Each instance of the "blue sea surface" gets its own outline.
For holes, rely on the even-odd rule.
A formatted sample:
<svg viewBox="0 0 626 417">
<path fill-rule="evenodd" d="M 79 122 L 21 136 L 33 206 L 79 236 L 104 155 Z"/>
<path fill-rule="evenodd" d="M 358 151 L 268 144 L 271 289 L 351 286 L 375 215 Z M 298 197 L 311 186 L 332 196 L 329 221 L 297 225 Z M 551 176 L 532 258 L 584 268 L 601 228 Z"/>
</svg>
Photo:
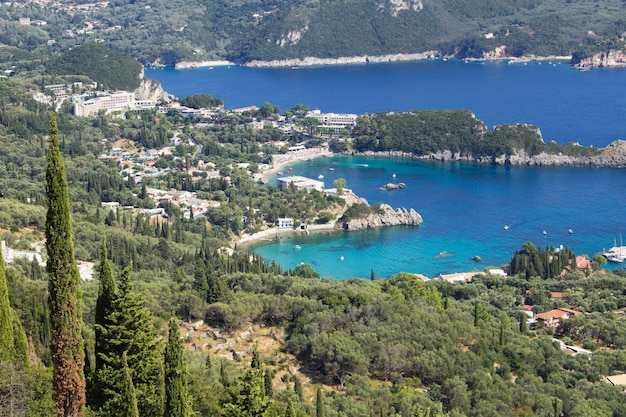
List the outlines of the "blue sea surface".
<svg viewBox="0 0 626 417">
<path fill-rule="evenodd" d="M 341 232 L 296 236 L 254 247 L 254 251 L 286 268 L 293 268 L 302 262 L 311 264 L 321 275 L 334 278 L 369 277 L 372 269 L 378 277 L 388 277 L 400 271 L 423 273 L 429 277 L 507 263 L 524 242 L 532 241 L 539 246 L 569 246 L 578 254 L 593 255 L 619 242 L 620 232 L 626 233 L 626 169 L 486 166 L 463 163 L 428 163 L 410 160 L 359 158 L 341 156 L 297 163 L 289 173 L 316 178 L 322 173 L 327 187 L 331 187 L 334 179 L 345 178 L 349 188 L 372 203 L 384 202 L 396 207 L 414 208 L 424 217 L 424 224 L 418 227 L 393 227 L 357 232 Z M 537 62 L 525 64 L 490 63 L 434 60 L 430 61 L 289 69 L 257 69 L 234 66 L 187 70 L 146 69 L 146 75 L 161 82 L 166 91 L 180 97 L 198 93 L 212 94 L 224 100 L 226 108 L 260 105 L 267 101 L 285 110 L 299 103 L 328 112 L 364 113 L 421 109 L 469 109 L 491 127 L 504 123 L 527 123 L 539 126 L 545 139 L 563 143 L 571 141 L 602 147 L 619 138 L 626 138 L 626 69 L 605 69 L 577 72 L 564 62 Z M 379 192 L 378 187 L 392 181 L 405 182 L 407 189 Z M 470 258 L 479 255 L 484 262 L 476 264 Z"/>
<path fill-rule="evenodd" d="M 614 140 L 626 137 L 626 68 L 600 69 L 582 72 L 574 70 L 563 61 L 535 62 L 524 64 L 508 64 L 504 62 L 468 62 L 456 60 L 424 60 L 426 61 L 322 67 L 282 68 L 247 68 L 236 66 L 182 70 L 146 68 L 146 76 L 160 81 L 167 92 L 179 97 L 200 93 L 207 93 L 221 98 L 228 109 L 270 102 L 284 110 L 301 103 L 325 112 L 339 112 L 360 114 L 384 111 L 402 111 L 422 109 L 464 109 L 472 111 L 491 128 L 495 125 L 506 123 L 525 123 L 539 126 L 546 141 L 554 140 L 559 143 L 574 142 L 602 147 Z"/>
<path fill-rule="evenodd" d="M 321 275 L 336 278 L 369 277 L 372 269 L 378 277 L 388 277 L 401 271 L 420 273 L 430 277 L 506 264 L 524 242 L 534 242 L 538 247 L 567 245 L 578 254 L 594 255 L 618 242 L 621 231 L 626 232 L 626 215 L 623 208 L 626 197 L 626 170 L 605 168 L 525 167 L 482 166 L 478 164 L 426 162 L 407 160 L 337 156 L 299 162 L 291 166 L 290 175 L 302 175 L 313 178 L 321 174 L 327 188 L 332 188 L 334 179 L 345 178 L 349 188 L 372 204 L 382 202 L 398 207 L 413 208 L 422 215 L 424 222 L 420 227 L 400 226 L 361 231 L 288 236 L 278 241 L 254 247 L 254 251 L 268 259 L 276 260 L 283 268 L 294 268 L 302 262 L 311 264 Z M 404 182 L 407 188 L 380 192 L 377 187 L 390 182 Z M 482 258 L 481 264 L 471 260 L 475 255 Z"/>
</svg>

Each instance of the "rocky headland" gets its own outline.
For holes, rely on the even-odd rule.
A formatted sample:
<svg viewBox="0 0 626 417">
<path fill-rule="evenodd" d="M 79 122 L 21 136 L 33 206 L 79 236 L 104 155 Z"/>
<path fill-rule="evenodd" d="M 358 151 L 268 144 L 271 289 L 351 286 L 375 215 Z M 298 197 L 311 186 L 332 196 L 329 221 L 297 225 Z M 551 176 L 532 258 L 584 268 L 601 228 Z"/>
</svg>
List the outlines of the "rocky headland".
<svg viewBox="0 0 626 417">
<path fill-rule="evenodd" d="M 514 150 L 507 154 L 492 156 L 477 156 L 452 152 L 448 150 L 424 155 L 415 155 L 406 152 L 398 151 L 372 152 L 370 151 L 357 154 L 362 156 L 413 159 L 440 161 L 461 161 L 478 163 L 482 164 L 520 166 L 524 165 L 531 166 L 569 166 L 592 167 L 606 167 L 621 168 L 626 167 L 626 140 L 617 140 L 603 148 L 597 156 L 574 156 L 562 154 L 549 154 L 544 152 L 534 155 L 530 155 L 524 150 Z"/>
<path fill-rule="evenodd" d="M 583 58 L 578 57 L 574 57 L 571 62 L 573 67 L 578 70 L 588 70 L 592 68 L 613 67 L 621 67 L 626 66 L 626 54 L 621 50 L 609 50 L 611 51 L 597 53 L 592 56 Z"/>
<path fill-rule="evenodd" d="M 387 226 L 408 225 L 415 226 L 422 224 L 423 220 L 420 214 L 413 209 L 400 208 L 394 209 L 390 206 L 386 204 L 381 204 L 376 206 L 375 210 L 366 217 L 353 219 L 342 221 L 338 221 L 335 228 L 342 229 L 350 231 Z"/>
</svg>

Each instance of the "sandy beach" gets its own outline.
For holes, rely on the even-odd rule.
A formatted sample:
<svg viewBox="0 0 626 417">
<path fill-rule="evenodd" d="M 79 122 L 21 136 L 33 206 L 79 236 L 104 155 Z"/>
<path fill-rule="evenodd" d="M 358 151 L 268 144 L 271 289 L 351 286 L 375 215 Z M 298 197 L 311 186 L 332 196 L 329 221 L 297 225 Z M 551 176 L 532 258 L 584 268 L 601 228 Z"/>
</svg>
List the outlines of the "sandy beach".
<svg viewBox="0 0 626 417">
<path fill-rule="evenodd" d="M 289 152 L 285 154 L 281 154 L 273 155 L 272 167 L 254 175 L 254 181 L 266 181 L 271 177 L 279 173 L 288 165 L 299 161 L 311 159 L 324 156 L 331 156 L 334 154 L 326 147 L 316 147 L 293 152 Z"/>
</svg>

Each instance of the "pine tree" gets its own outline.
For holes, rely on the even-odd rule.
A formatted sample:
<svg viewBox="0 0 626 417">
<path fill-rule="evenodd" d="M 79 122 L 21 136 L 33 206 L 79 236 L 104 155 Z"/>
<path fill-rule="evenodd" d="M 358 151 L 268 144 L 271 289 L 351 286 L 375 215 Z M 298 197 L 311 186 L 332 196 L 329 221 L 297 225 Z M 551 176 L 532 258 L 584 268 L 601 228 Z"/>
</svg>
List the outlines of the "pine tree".
<svg viewBox="0 0 626 417">
<path fill-rule="evenodd" d="M 122 415 L 120 409 L 112 408 L 118 405 L 120 373 L 123 369 L 122 364 L 122 356 L 126 352 L 141 416 L 150 417 L 163 417 L 164 388 L 163 363 L 161 345 L 157 339 L 151 313 L 146 309 L 139 294 L 134 291 L 131 279 L 131 267 L 126 267 L 123 272 L 119 282 L 119 296 L 113 301 L 113 311 L 107 318 L 108 323 L 103 329 L 104 345 L 98 354 L 102 362 L 102 368 L 96 377 L 103 386 L 103 409 L 106 415 Z"/>
<path fill-rule="evenodd" d="M 53 367 L 53 388 L 56 414 L 64 417 L 81 415 L 85 404 L 85 381 L 83 373 L 84 355 L 82 332 L 83 323 L 82 318 L 80 290 L 80 278 L 74 255 L 68 186 L 62 157 L 60 152 L 56 117 L 53 113 L 50 123 L 49 153 L 47 158 L 46 185 L 47 210 L 45 235 L 48 259 L 47 268 L 49 279 L 49 294 L 48 299 L 51 329 L 51 341 L 50 345 Z"/>
<path fill-rule="evenodd" d="M 176 320 L 172 318 L 169 324 L 169 335 L 164 357 L 165 367 L 165 417 L 187 417 L 191 415 L 191 408 L 189 402 L 187 383 L 187 373 L 183 357 L 183 349 Z"/>
</svg>

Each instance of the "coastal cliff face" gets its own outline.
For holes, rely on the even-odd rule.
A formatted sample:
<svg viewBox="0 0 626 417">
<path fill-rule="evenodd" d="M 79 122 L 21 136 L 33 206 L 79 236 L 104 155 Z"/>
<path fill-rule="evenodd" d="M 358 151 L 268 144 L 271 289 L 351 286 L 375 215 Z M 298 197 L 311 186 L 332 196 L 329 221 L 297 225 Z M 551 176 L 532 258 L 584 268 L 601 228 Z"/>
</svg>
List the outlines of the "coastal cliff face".
<svg viewBox="0 0 626 417">
<path fill-rule="evenodd" d="M 419 158 L 422 159 L 448 161 L 467 161 L 487 164 L 504 165 L 553 166 L 576 166 L 599 167 L 626 167 L 626 141 L 622 140 L 617 140 L 608 145 L 599 155 L 578 157 L 561 154 L 548 154 L 544 152 L 536 155 L 530 155 L 523 150 L 514 150 L 509 154 L 485 157 L 464 156 L 447 151 L 436 153 Z"/>
<path fill-rule="evenodd" d="M 523 150 L 514 150 L 510 153 L 497 156 L 484 156 L 479 157 L 452 152 L 448 150 L 421 156 L 399 151 L 373 152 L 368 151 L 360 154 L 366 156 L 375 156 L 395 158 L 415 159 L 452 162 L 461 161 L 496 165 L 559 166 L 602 167 L 622 168 L 626 166 L 626 140 L 616 140 L 603 149 L 599 155 L 578 157 L 561 154 L 548 154 L 544 152 L 536 155 L 530 155 Z"/>
<path fill-rule="evenodd" d="M 626 66 L 626 54 L 621 50 L 609 50 L 611 51 L 598 53 L 590 57 L 579 59 L 573 58 L 571 63 L 574 68 L 578 70 L 587 70 L 593 68 L 607 67 Z"/>
<path fill-rule="evenodd" d="M 139 87 L 134 91 L 135 99 L 138 100 L 142 100 L 157 101 L 162 100 L 169 101 L 169 96 L 163 89 L 161 85 L 158 81 L 144 77 L 141 80 Z"/>
<path fill-rule="evenodd" d="M 386 204 L 381 204 L 376 211 L 364 218 L 354 219 L 347 221 L 337 223 L 337 228 L 341 228 L 350 231 L 386 226 L 407 225 L 417 226 L 423 222 L 422 216 L 413 209 L 399 208 L 395 210 L 390 206 Z"/>
</svg>

